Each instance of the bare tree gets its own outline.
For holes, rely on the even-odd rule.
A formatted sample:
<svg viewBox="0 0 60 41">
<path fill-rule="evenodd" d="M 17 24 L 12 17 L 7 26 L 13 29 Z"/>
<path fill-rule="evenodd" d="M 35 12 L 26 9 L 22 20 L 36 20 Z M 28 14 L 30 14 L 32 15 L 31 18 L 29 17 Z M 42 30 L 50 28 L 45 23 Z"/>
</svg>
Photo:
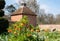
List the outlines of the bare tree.
<svg viewBox="0 0 60 41">
<path fill-rule="evenodd" d="M 39 5 L 38 5 L 36 0 L 20 0 L 19 2 L 21 5 L 21 2 L 23 2 L 27 4 L 27 8 L 28 7 L 34 12 L 37 14 L 39 14 Z"/>
<path fill-rule="evenodd" d="M 59 14 L 57 15 L 56 16 L 56 24 L 60 24 L 60 14 Z"/>
<path fill-rule="evenodd" d="M 40 16 L 38 16 L 38 18 L 39 22 L 37 23 L 42 24 L 40 23 L 45 24 L 55 24 L 55 18 L 53 14 L 45 14 L 44 10 L 42 10 L 40 14 Z"/>
<path fill-rule="evenodd" d="M 33 11 L 37 14 L 39 14 L 39 5 L 38 5 L 36 0 L 29 0 L 27 3 L 28 7 L 32 9 L 32 11 Z"/>
<path fill-rule="evenodd" d="M 55 19 L 53 15 L 54 14 L 48 14 L 47 16 L 47 20 L 48 24 L 54 24 L 55 23 Z"/>
</svg>

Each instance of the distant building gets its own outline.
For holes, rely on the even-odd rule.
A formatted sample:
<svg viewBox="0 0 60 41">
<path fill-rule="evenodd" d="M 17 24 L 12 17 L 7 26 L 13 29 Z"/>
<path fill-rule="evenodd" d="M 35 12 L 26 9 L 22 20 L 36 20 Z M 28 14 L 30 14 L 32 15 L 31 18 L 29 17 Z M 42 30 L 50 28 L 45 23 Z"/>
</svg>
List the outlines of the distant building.
<svg viewBox="0 0 60 41">
<path fill-rule="evenodd" d="M 22 3 L 22 5 L 19 9 L 12 13 L 11 17 L 11 21 L 14 22 L 19 21 L 22 17 L 26 15 L 27 16 L 29 20 L 29 24 L 31 24 L 35 26 L 37 25 L 37 21 L 36 17 L 37 15 L 28 8 L 25 3 Z"/>
</svg>

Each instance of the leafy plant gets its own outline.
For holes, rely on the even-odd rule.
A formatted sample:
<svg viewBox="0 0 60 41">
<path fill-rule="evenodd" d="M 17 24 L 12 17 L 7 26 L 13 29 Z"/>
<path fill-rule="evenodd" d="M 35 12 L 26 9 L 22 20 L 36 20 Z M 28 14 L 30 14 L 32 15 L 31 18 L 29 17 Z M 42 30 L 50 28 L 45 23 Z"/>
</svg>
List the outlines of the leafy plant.
<svg viewBox="0 0 60 41">
<path fill-rule="evenodd" d="M 39 29 L 35 29 L 34 26 L 30 25 L 29 26 L 29 21 L 27 17 L 28 16 L 24 16 L 20 21 L 15 23 L 14 25 L 13 23 L 13 26 L 8 28 L 9 35 L 10 33 L 11 35 L 8 40 L 11 41 L 9 40 L 13 41 L 37 41 L 38 40 L 39 41 L 39 39 L 36 39 L 39 37 L 37 33 L 41 32 L 40 31 Z M 36 36 L 36 37 L 35 38 L 35 36 Z M 38 37 L 37 38 L 37 36 L 38 36 Z M 16 39 L 17 40 L 15 40 L 15 39 Z"/>
</svg>

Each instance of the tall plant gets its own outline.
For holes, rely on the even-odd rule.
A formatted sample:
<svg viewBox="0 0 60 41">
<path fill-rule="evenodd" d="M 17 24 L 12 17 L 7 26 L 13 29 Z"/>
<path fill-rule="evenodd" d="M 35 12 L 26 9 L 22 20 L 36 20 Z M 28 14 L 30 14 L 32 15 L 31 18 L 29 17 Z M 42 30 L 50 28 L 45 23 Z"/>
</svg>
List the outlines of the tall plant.
<svg viewBox="0 0 60 41">
<path fill-rule="evenodd" d="M 3 8 L 5 7 L 5 0 L 0 0 L 0 33 L 2 33 L 8 30 L 7 29 L 7 28 L 9 24 L 8 20 L 7 20 L 3 18 L 4 14 Z"/>
</svg>

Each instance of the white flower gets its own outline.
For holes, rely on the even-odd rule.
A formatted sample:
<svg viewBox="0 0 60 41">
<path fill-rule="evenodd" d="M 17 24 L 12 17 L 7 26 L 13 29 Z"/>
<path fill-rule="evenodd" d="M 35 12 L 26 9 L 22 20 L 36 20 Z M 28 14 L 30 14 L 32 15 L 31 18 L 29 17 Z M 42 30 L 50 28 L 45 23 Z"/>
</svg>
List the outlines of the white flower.
<svg viewBox="0 0 60 41">
<path fill-rule="evenodd" d="M 32 35 L 34 37 L 38 37 L 36 35 Z"/>
</svg>

